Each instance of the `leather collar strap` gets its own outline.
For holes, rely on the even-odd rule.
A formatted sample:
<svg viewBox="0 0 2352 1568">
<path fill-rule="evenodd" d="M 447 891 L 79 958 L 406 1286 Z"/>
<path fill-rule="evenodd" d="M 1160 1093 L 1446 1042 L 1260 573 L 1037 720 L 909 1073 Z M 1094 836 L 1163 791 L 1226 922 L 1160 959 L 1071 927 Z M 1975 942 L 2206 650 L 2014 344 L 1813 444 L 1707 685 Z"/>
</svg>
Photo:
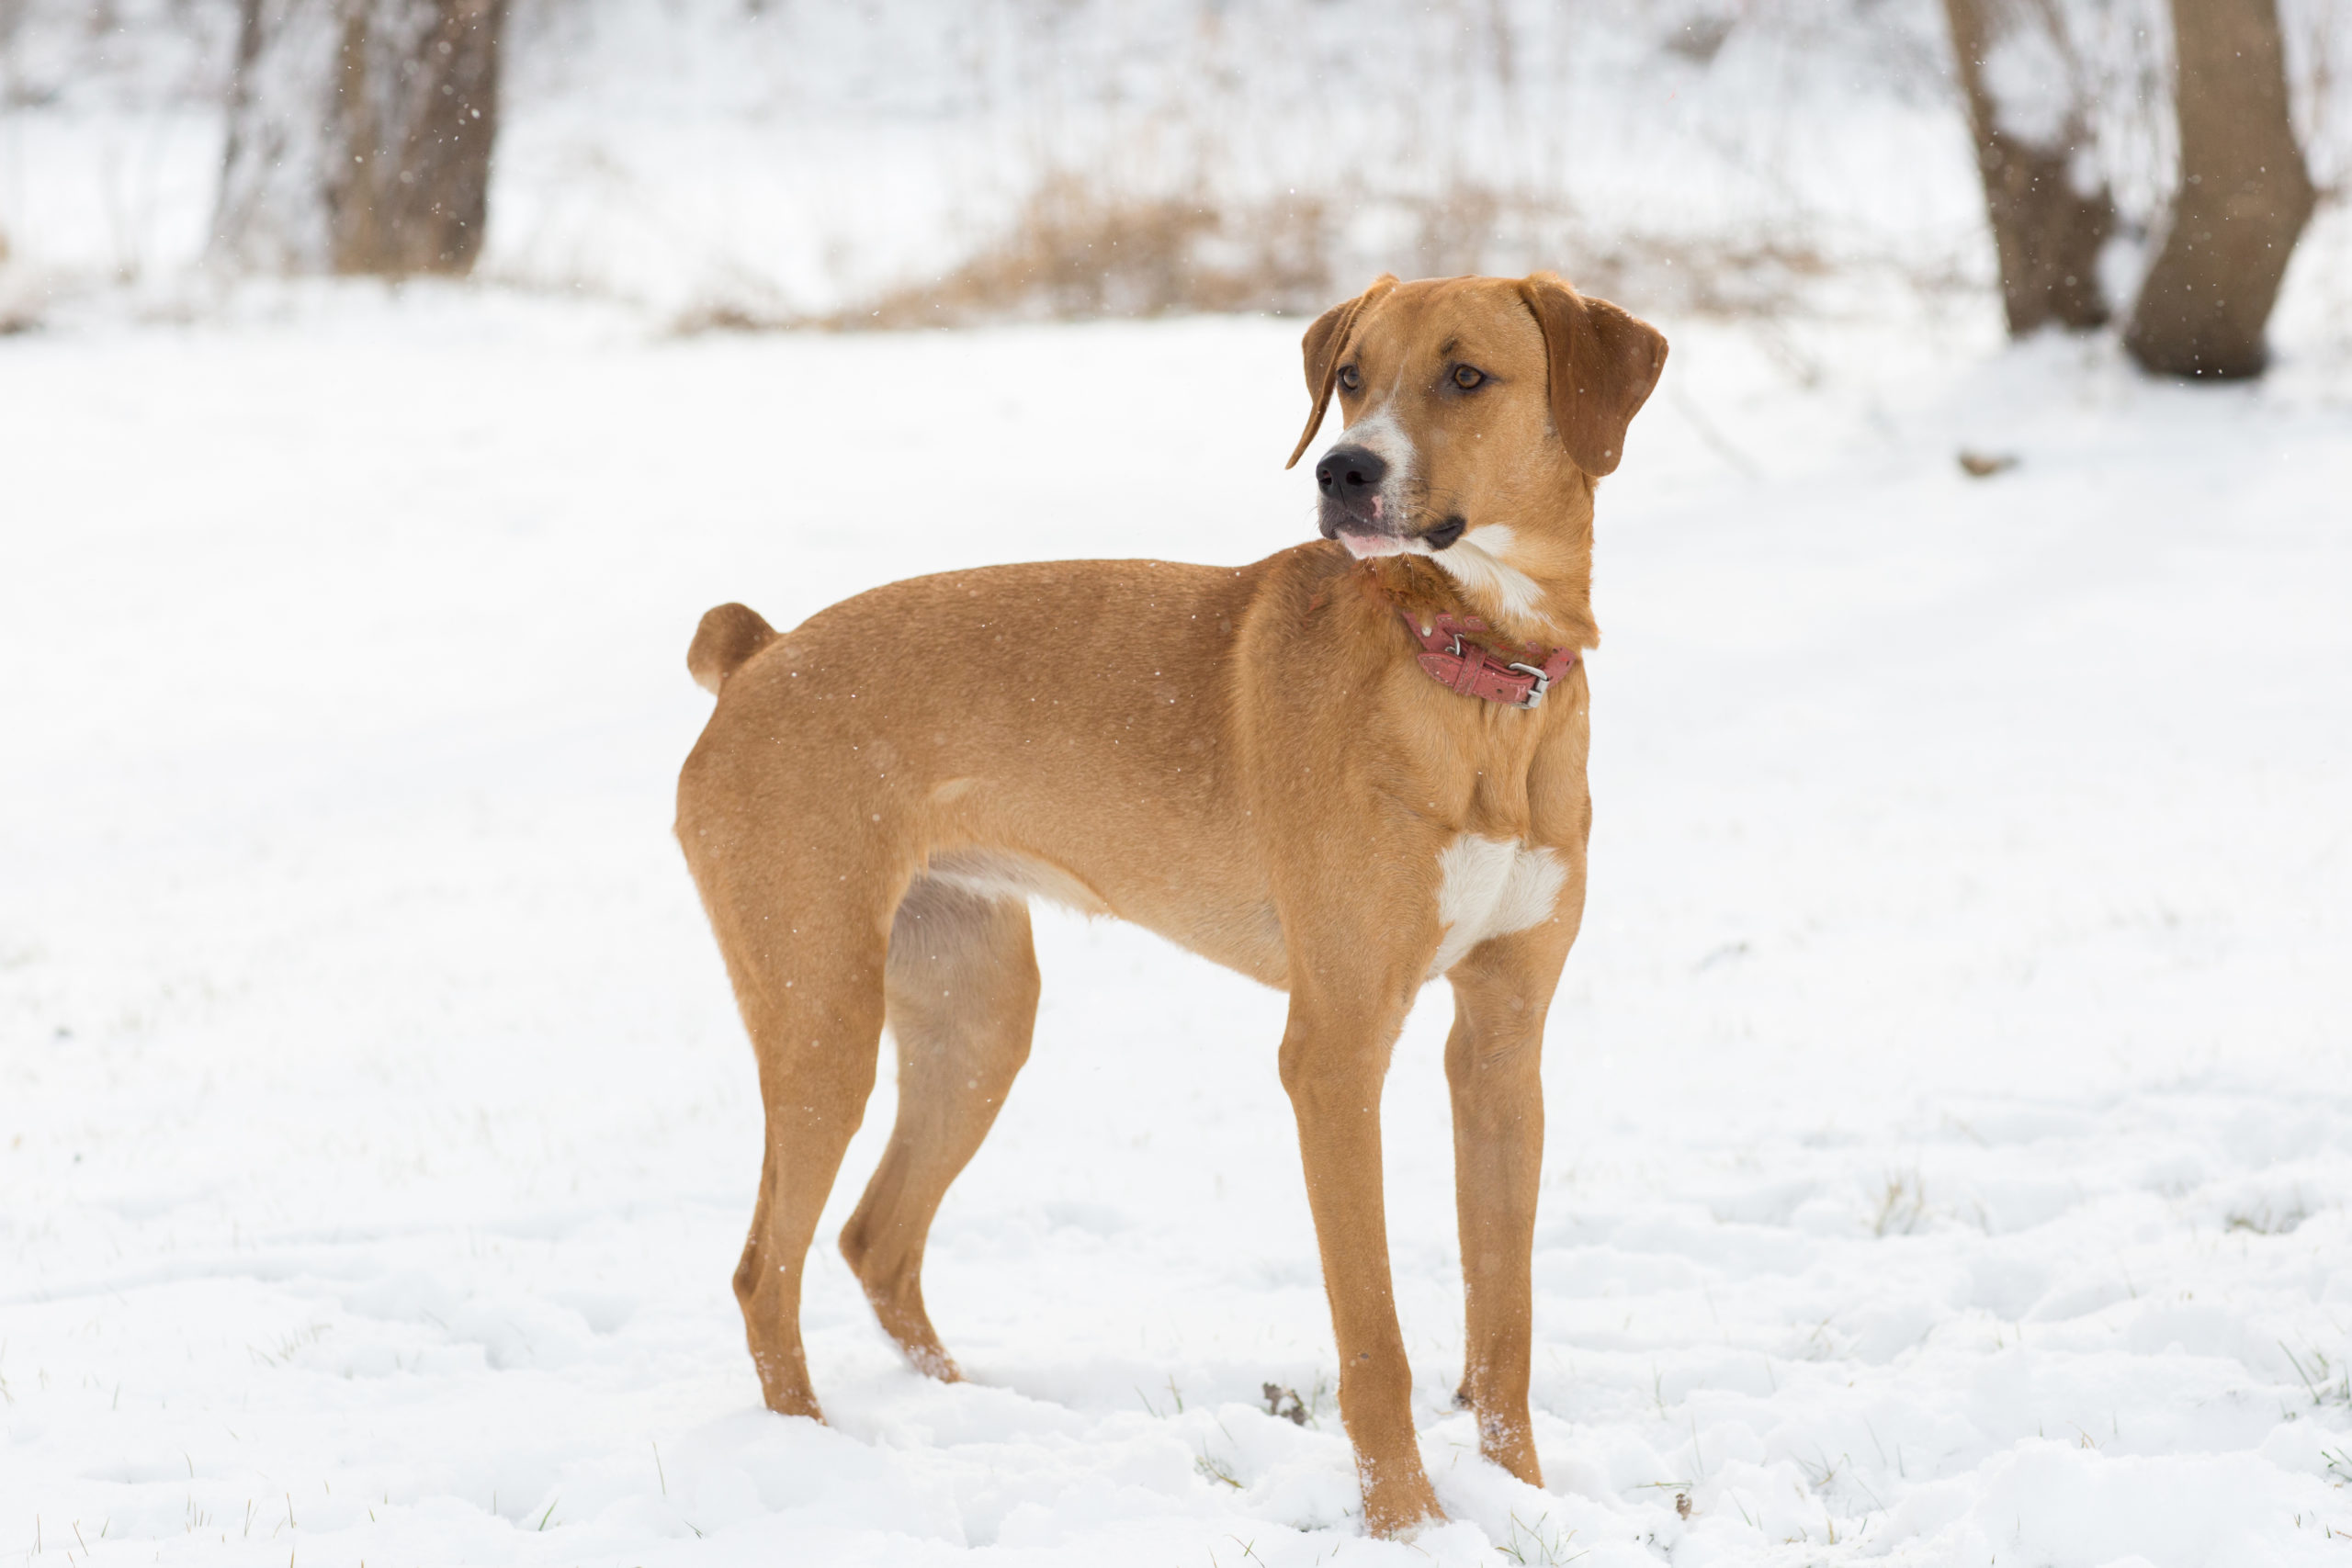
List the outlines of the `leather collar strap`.
<svg viewBox="0 0 2352 1568">
<path fill-rule="evenodd" d="M 1492 630 L 1479 617 L 1419 614 L 1402 606 L 1398 612 L 1423 649 L 1417 661 L 1431 678 L 1455 693 L 1524 709 L 1539 707 L 1551 685 L 1576 663 L 1579 655 L 1574 647 L 1545 649 L 1537 645 L 1522 645 L 1524 661 L 1513 662 L 1469 638 Z"/>
</svg>

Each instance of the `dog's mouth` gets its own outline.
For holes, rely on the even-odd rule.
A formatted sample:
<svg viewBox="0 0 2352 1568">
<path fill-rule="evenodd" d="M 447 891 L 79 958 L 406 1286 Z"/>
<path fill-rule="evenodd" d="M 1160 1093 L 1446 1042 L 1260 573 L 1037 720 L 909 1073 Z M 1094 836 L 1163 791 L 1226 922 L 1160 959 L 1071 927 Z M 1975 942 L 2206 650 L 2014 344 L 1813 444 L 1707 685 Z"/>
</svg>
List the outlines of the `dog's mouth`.
<svg viewBox="0 0 2352 1568">
<path fill-rule="evenodd" d="M 1322 537 L 1338 540 L 1357 560 L 1397 554 L 1430 554 L 1447 549 L 1460 539 L 1466 529 L 1466 520 L 1458 514 L 1450 514 L 1425 528 L 1409 534 L 1387 525 L 1378 514 L 1379 503 L 1374 502 L 1374 515 L 1334 514 L 1335 509 L 1327 508 L 1319 521 Z"/>
<path fill-rule="evenodd" d="M 1430 549 L 1440 551 L 1446 549 L 1461 538 L 1466 530 L 1466 519 L 1457 513 L 1447 515 L 1433 526 L 1424 530 L 1419 536 Z"/>
</svg>

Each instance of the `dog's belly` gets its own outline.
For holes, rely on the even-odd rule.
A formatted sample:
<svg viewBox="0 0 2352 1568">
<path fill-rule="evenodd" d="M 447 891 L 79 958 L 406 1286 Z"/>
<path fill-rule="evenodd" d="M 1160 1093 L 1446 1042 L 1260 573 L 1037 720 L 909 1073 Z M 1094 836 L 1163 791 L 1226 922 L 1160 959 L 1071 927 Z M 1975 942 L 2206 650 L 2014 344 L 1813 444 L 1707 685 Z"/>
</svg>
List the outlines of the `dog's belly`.
<svg viewBox="0 0 2352 1568">
<path fill-rule="evenodd" d="M 1132 888 L 1101 889 L 1046 858 L 1003 847 L 964 847 L 933 852 L 924 873 L 931 881 L 992 900 L 1040 898 L 1089 916 L 1114 916 L 1138 925 L 1216 963 L 1280 989 L 1287 983 L 1282 925 L 1271 899 L 1222 883 L 1191 886 L 1188 897 L 1170 899 L 1138 898 Z"/>
<path fill-rule="evenodd" d="M 958 890 L 990 899 L 1027 899 L 1035 896 L 1092 917 L 1114 913 L 1108 903 L 1083 881 L 1046 861 L 1009 850 L 956 849 L 933 854 L 927 868 L 929 878 Z"/>
<path fill-rule="evenodd" d="M 1528 847 L 1517 840 L 1498 840 L 1465 832 L 1458 835 L 1438 856 L 1441 874 L 1437 910 L 1443 932 L 1429 974 L 1431 978 L 1446 972 L 1482 942 L 1531 928 L 1553 918 L 1566 868 L 1549 847 Z"/>
</svg>

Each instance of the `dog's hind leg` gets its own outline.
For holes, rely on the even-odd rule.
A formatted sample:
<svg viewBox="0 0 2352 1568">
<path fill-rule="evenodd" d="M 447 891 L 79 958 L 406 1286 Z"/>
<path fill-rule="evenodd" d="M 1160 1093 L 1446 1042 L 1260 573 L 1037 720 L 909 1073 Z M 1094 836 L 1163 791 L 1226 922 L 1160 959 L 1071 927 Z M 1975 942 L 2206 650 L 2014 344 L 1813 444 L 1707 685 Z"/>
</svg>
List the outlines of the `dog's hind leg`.
<svg viewBox="0 0 2352 1568">
<path fill-rule="evenodd" d="M 801 969 L 777 1001 L 774 989 L 744 1009 L 757 1053 L 766 1125 L 766 1147 L 752 1224 L 733 1281 L 767 1407 L 784 1414 L 822 1417 L 809 1379 L 798 1322 L 806 1255 L 849 1141 L 859 1126 L 875 1077 L 882 1021 L 882 959 L 878 940 L 869 959 L 851 958 L 833 970 Z"/>
<path fill-rule="evenodd" d="M 888 859 L 850 823 L 808 832 L 789 857 L 760 852 L 761 821 L 735 809 L 735 798 L 709 787 L 692 759 L 681 786 L 680 838 L 704 899 L 755 1055 L 764 1115 L 763 1161 L 752 1226 L 733 1281 L 765 1403 L 772 1411 L 822 1418 L 808 1374 L 798 1319 L 807 1252 L 847 1145 L 859 1125 L 875 1079 L 883 1021 L 888 922 L 897 886 Z"/>
<path fill-rule="evenodd" d="M 1017 897 L 989 897 L 925 877 L 916 882 L 901 902 L 892 925 L 887 970 L 888 1019 L 897 1046 L 899 1101 L 895 1128 L 881 1162 L 842 1235 L 841 1247 L 886 1329 L 919 1370 L 947 1382 L 960 1377 L 928 1318 L 919 1278 L 928 1231 L 949 1185 L 980 1146 L 1029 1051 L 1039 990 L 1027 904 Z"/>
</svg>

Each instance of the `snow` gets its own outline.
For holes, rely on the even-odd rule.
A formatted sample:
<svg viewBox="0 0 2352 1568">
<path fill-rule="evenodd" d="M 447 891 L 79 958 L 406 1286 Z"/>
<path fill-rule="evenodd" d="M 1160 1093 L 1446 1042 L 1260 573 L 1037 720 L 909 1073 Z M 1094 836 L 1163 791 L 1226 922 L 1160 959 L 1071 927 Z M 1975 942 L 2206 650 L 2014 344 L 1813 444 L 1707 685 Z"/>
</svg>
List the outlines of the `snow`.
<svg viewBox="0 0 2352 1568">
<path fill-rule="evenodd" d="M 741 596 L 781 625 L 882 579 L 984 561 L 1125 553 L 1241 562 L 1309 536 L 1308 479 L 1280 468 L 1301 414 L 1294 321 L 1209 321 L 944 334 L 660 338 L 627 314 L 492 293 L 292 288 L 187 328 L 85 323 L 0 341 L 0 1561 L 104 1562 L 1461 1563 L 2340 1564 L 2352 1527 L 2352 1072 L 2346 1067 L 2352 371 L 2290 341 L 2262 387 L 2150 385 L 2099 344 L 1996 344 L 1989 300 L 1947 319 L 1749 328 L 1666 319 L 1675 357 L 1601 502 L 1591 912 L 1552 1018 L 1533 1371 L 1543 1491 L 1487 1467 L 1451 1398 L 1462 1352 L 1439 987 L 1411 1020 L 1385 1100 L 1391 1238 L 1426 1459 L 1454 1522 L 1408 1545 L 1361 1537 L 1311 1234 L 1274 1058 L 1283 1000 L 1127 929 L 1039 911 L 1046 991 L 1034 1059 L 934 1232 L 927 1296 L 970 1384 L 933 1385 L 901 1366 L 830 1247 L 889 1124 L 887 1074 L 820 1239 L 805 1317 L 830 1428 L 763 1412 L 729 1288 L 759 1161 L 752 1064 L 669 827 L 673 772 L 708 710 L 682 662 L 698 613 Z M 1138 487 L 1126 462 L 1138 432 L 1183 436 L 1181 480 Z M 1959 446 L 2021 459 L 1990 480 L 1960 473 Z M 1266 1413 L 1266 1382 L 1302 1395 L 1304 1426 Z"/>
</svg>

